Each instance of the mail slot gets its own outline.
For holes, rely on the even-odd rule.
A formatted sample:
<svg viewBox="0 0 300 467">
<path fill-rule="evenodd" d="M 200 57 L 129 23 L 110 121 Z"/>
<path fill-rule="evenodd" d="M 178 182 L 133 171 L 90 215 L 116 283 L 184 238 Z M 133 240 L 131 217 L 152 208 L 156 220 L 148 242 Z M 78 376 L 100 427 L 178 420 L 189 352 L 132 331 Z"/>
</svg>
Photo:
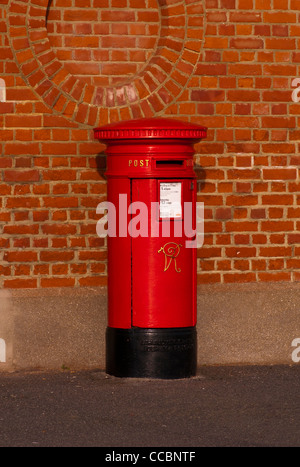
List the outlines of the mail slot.
<svg viewBox="0 0 300 467">
<path fill-rule="evenodd" d="M 196 176 L 193 167 L 194 144 L 206 136 L 207 128 L 191 123 L 162 118 L 135 120 L 113 124 L 94 129 L 96 139 L 107 144 L 107 198 L 113 214 L 107 221 L 115 221 L 114 235 L 108 235 L 108 326 L 106 332 L 106 373 L 121 377 L 144 377 L 169 379 L 189 377 L 195 375 L 197 364 L 197 339 L 196 326 L 197 318 L 196 271 L 197 249 L 189 246 L 195 235 L 195 213 L 197 197 Z"/>
<path fill-rule="evenodd" d="M 159 168 L 174 167 L 183 166 L 184 164 L 184 160 L 174 160 L 170 159 L 172 160 L 157 160 L 156 163 L 156 167 Z"/>
</svg>

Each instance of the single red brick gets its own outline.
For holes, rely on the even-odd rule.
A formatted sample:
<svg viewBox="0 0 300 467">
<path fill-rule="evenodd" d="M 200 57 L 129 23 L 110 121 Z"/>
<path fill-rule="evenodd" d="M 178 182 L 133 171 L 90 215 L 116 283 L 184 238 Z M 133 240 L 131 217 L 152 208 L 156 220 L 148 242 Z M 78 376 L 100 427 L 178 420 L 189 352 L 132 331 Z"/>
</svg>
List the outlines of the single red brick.
<svg viewBox="0 0 300 467">
<path fill-rule="evenodd" d="M 8 280 L 4 280 L 4 288 L 13 288 L 11 289 L 19 288 L 23 289 L 30 288 L 37 288 L 37 280 L 35 279 L 6 279 Z"/>
<path fill-rule="evenodd" d="M 65 9 L 63 16 L 63 20 L 66 21 L 72 21 L 70 22 L 77 21 L 84 22 L 93 21 L 97 21 L 98 19 L 98 14 L 97 9 L 93 10 L 88 8 L 82 8 L 77 10 L 71 9 Z M 116 18 L 115 14 L 114 17 Z"/>
<path fill-rule="evenodd" d="M 37 253 L 32 251 L 27 251 L 23 250 L 25 251 L 6 251 L 3 256 L 4 261 L 11 262 L 21 263 L 26 262 L 36 262 L 37 260 Z"/>
<path fill-rule="evenodd" d="M 42 117 L 37 115 L 7 115 L 6 118 L 6 125 L 7 127 L 18 128 L 28 128 L 41 127 L 42 125 Z"/>
<path fill-rule="evenodd" d="M 39 181 L 40 177 L 40 174 L 38 170 L 6 170 L 4 173 L 4 180 L 8 182 L 35 182 Z"/>
<path fill-rule="evenodd" d="M 264 46 L 264 42 L 261 38 L 247 37 L 244 38 L 242 37 L 238 38 L 232 38 L 230 41 L 230 47 L 236 48 L 239 49 L 262 49 Z"/>
<path fill-rule="evenodd" d="M 47 262 L 59 262 L 72 261 L 74 258 L 74 252 L 72 251 L 67 251 L 63 250 L 65 251 L 42 251 L 40 254 L 40 261 Z"/>
</svg>

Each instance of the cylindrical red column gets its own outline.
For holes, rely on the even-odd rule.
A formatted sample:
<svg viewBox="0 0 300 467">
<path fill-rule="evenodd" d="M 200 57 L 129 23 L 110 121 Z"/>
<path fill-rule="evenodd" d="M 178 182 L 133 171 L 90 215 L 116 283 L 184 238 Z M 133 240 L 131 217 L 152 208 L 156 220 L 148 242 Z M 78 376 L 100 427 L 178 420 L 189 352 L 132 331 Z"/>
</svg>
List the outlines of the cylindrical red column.
<svg viewBox="0 0 300 467">
<path fill-rule="evenodd" d="M 197 361 L 196 323 L 197 317 L 196 278 L 196 250 L 195 246 L 197 185 L 193 168 L 194 144 L 206 136 L 207 128 L 171 119 L 143 119 L 113 124 L 95 129 L 95 138 L 107 144 L 108 216 L 109 229 L 108 236 L 108 325 L 106 337 L 106 371 L 116 376 L 133 377 L 176 378 L 188 377 L 195 374 Z"/>
</svg>

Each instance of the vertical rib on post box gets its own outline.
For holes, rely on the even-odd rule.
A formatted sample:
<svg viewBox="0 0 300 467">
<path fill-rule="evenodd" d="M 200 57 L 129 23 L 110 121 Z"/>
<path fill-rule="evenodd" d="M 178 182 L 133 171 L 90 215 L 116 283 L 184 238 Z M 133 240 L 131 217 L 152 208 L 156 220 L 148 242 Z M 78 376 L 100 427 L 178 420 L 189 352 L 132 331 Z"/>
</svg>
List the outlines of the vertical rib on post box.
<svg viewBox="0 0 300 467">
<path fill-rule="evenodd" d="M 196 249 L 189 246 L 195 237 L 197 184 L 193 166 L 194 144 L 206 136 L 207 128 L 185 122 L 164 118 L 135 120 L 108 125 L 94 130 L 95 138 L 107 145 L 108 205 L 115 207 L 109 212 L 108 221 L 115 224 L 110 226 L 108 238 L 108 325 L 106 333 L 106 372 L 119 377 L 144 377 L 169 379 L 190 377 L 196 374 L 197 360 L 197 344 L 196 327 L 197 311 L 196 278 Z"/>
</svg>

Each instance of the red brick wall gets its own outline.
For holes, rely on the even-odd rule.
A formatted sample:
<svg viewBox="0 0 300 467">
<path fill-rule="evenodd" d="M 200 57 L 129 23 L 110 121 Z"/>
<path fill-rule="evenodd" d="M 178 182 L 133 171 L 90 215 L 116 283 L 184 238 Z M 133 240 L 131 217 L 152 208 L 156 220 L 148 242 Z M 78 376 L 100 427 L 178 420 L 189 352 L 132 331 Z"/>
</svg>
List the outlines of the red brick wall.
<svg viewBox="0 0 300 467">
<path fill-rule="evenodd" d="M 109 122 L 134 118 L 164 116 L 188 120 L 209 126 L 208 138 L 196 147 L 199 178 L 199 200 L 205 203 L 205 244 L 198 252 L 199 282 L 282 281 L 300 281 L 300 196 L 298 143 L 300 136 L 298 119 L 300 104 L 292 100 L 292 81 L 299 76 L 300 0 L 52 0 L 0 0 L 0 75 L 7 85 L 7 103 L 0 103 L 1 140 L 0 175 L 0 287 L 37 287 L 102 285 L 106 283 L 106 250 L 104 241 L 96 236 L 96 205 L 105 199 L 106 187 L 103 171 L 105 164 L 102 146 L 93 140 L 93 127 Z"/>
</svg>

